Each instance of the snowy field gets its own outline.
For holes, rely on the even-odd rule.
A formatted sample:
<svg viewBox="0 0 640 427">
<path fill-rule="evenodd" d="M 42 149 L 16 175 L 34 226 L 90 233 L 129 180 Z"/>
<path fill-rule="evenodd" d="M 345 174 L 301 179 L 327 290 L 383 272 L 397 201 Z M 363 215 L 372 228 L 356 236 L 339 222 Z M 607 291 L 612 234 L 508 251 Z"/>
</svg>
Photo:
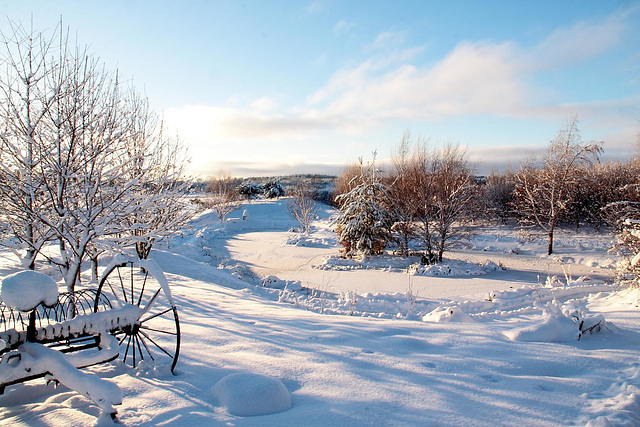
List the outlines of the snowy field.
<svg viewBox="0 0 640 427">
<path fill-rule="evenodd" d="M 179 311 L 182 334 L 181 353 L 174 377 L 166 367 L 143 366 L 133 371 L 116 362 L 88 369 L 120 385 L 124 399 L 117 413 L 123 425 L 342 426 L 601 426 L 640 425 L 640 341 L 639 292 L 613 285 L 615 257 L 607 253 L 613 236 L 587 231 L 557 234 L 556 255 L 545 256 L 546 240 L 506 227 L 481 228 L 469 247 L 446 253 L 444 264 L 429 268 L 417 267 L 417 258 L 383 257 L 360 263 L 339 259 L 335 236 L 328 225 L 332 210 L 323 209 L 311 235 L 304 238 L 290 230 L 296 226 L 281 201 L 259 201 L 243 207 L 250 215 L 246 222 L 236 210 L 224 225 L 207 211 L 193 221 L 190 230 L 159 247 L 152 255 L 168 276 Z M 15 426 L 96 425 L 100 411 L 96 405 L 73 391 L 38 380 L 9 387 L 0 398 L 0 424 Z M 15 271 L 16 259 L 8 252 L 1 256 L 0 278 Z"/>
</svg>

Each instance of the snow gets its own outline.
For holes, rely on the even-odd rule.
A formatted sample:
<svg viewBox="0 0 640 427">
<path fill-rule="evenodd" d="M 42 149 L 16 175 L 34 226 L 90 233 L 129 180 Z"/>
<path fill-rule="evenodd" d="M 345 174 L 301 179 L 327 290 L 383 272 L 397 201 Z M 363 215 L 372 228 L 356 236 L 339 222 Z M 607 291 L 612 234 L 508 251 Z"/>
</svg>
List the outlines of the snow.
<svg viewBox="0 0 640 427">
<path fill-rule="evenodd" d="M 168 281 L 162 270 L 158 264 L 152 259 L 142 259 L 138 261 L 139 265 L 152 275 L 160 285 L 170 304 L 173 306 L 175 305 L 173 299 Z"/>
<path fill-rule="evenodd" d="M 422 320 L 426 322 L 464 322 L 469 323 L 474 321 L 473 319 L 458 307 L 438 307 L 423 317 Z"/>
<path fill-rule="evenodd" d="M 249 373 L 238 373 L 228 375 L 218 381 L 213 390 L 214 394 L 218 400 L 231 414 L 242 417 L 251 416 L 267 415 L 284 411 L 291 408 L 291 398 L 288 390 L 280 380 L 266 376 Z"/>
<path fill-rule="evenodd" d="M 0 286 L 0 299 L 8 306 L 21 311 L 30 311 L 41 303 L 47 306 L 53 305 L 57 302 L 58 296 L 58 288 L 56 282 L 49 276 L 39 272 L 27 270 L 16 273 L 4 278 Z"/>
<path fill-rule="evenodd" d="M 305 247 L 286 244 L 297 222 L 286 213 L 285 200 L 263 200 L 239 208 L 251 211 L 251 220 L 220 224 L 216 216 L 206 212 L 192 222 L 190 230 L 157 248 L 151 256 L 164 272 L 180 315 L 181 349 L 175 376 L 167 367 L 145 364 L 132 371 L 117 360 L 84 370 L 119 386 L 123 395 L 117 418 L 126 426 L 177 425 L 304 426 L 423 425 L 456 426 L 498 426 L 639 425 L 640 415 L 640 290 L 620 287 L 613 282 L 615 256 L 606 252 L 614 236 L 583 229 L 579 233 L 558 231 L 555 255 L 547 257 L 544 236 L 521 233 L 509 227 L 482 228 L 469 247 L 447 252 L 445 257 L 455 274 L 434 276 L 410 273 L 411 258 L 396 264 L 371 256 L 367 268 L 320 269 L 327 257 L 336 257 L 339 250 L 328 222 L 334 212 L 323 208 Z M 91 400 L 62 385 L 56 389 L 40 380 L 9 386 L 0 398 L 0 419 L 7 425 L 47 426 L 64 424 L 84 426 L 101 422 L 102 409 Z M 605 320 L 599 331 L 582 332 L 574 314 L 584 322 Z M 486 265 L 487 261 L 502 267 L 476 276 L 466 272 L 470 267 Z M 0 271 L 7 275 L 14 266 L 0 253 Z M 259 413 L 248 417 L 249 398 L 259 402 Z M 251 395 L 267 382 L 274 393 Z M 301 289 L 295 291 L 280 284 L 298 283 Z M 276 288 L 261 286 L 269 275 Z M 290 397 L 290 406 L 284 407 L 285 395 Z"/>
<path fill-rule="evenodd" d="M 30 372 L 49 372 L 52 378 L 71 389 L 90 399 L 98 405 L 102 411 L 101 417 L 109 416 L 116 413 L 114 406 L 122 404 L 122 393 L 120 388 L 115 384 L 92 374 L 80 371 L 67 360 L 62 353 L 36 343 L 26 343 L 19 346 L 24 359 L 26 359 L 26 355 L 30 356 L 29 360 L 21 360 L 20 365 L 27 364 Z"/>
</svg>

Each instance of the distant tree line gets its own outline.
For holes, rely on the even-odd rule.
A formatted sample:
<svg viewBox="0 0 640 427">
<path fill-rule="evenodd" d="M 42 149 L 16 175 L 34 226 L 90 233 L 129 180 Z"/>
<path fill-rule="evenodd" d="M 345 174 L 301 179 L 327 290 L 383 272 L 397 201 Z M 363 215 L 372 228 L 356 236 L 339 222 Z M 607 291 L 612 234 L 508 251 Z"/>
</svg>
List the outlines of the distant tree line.
<svg viewBox="0 0 640 427">
<path fill-rule="evenodd" d="M 548 255 L 553 253 L 554 234 L 558 226 L 573 226 L 613 227 L 620 232 L 621 248 L 634 255 L 640 250 L 640 214 L 640 161 L 636 158 L 623 162 L 601 162 L 602 144 L 582 141 L 577 120 L 574 116 L 549 144 L 543 156 L 527 158 L 516 172 L 495 173 L 483 179 L 476 178 L 463 150 L 451 144 L 433 145 L 429 141 L 406 132 L 393 153 L 391 169 L 383 172 L 376 168 L 375 157 L 368 163 L 360 162 L 346 168 L 336 179 L 333 200 L 342 213 L 336 223 L 338 234 L 346 256 L 368 256 L 381 253 L 392 246 L 398 254 L 407 255 L 419 248 L 423 264 L 441 262 L 446 251 L 467 239 L 472 223 L 479 224 L 484 221 L 516 222 L 522 227 L 535 227 L 545 232 L 548 239 Z M 632 267 L 640 269 L 640 255 Z M 631 240 L 636 241 L 637 248 L 631 245 Z"/>
</svg>

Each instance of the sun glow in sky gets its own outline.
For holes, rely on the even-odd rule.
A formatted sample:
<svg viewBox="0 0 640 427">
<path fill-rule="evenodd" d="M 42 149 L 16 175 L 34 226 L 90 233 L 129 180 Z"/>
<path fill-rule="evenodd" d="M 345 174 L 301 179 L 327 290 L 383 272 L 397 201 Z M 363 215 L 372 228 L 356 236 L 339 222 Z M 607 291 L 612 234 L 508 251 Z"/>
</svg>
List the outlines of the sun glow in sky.
<svg viewBox="0 0 640 427">
<path fill-rule="evenodd" d="M 189 146 L 192 175 L 213 175 L 222 167 L 239 176 L 299 173 L 337 173 L 341 167 L 377 150 L 379 160 L 390 156 L 406 129 L 437 144 L 449 141 L 464 146 L 482 174 L 496 167 L 515 166 L 531 151 L 543 149 L 572 116 L 578 114 L 583 139 L 604 141 L 605 156 L 624 159 L 636 150 L 640 116 L 640 2 L 624 1 L 359 1 L 317 0 L 295 1 L 262 0 L 232 1 L 80 1 L 30 0 L 0 2 L 0 28 L 7 29 L 7 18 L 39 30 L 54 29 L 62 16 L 64 25 L 108 65 L 134 81 L 135 87 L 149 97 L 152 106 Z"/>
</svg>

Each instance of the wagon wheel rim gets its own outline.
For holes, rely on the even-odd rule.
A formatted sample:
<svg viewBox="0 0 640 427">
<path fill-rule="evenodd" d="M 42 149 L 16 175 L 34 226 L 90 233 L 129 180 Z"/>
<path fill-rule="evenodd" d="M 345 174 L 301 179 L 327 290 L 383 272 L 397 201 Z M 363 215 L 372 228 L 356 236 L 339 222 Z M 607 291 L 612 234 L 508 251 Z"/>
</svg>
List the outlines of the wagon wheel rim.
<svg viewBox="0 0 640 427">
<path fill-rule="evenodd" d="M 171 299 L 165 293 L 159 281 L 147 270 L 142 269 L 132 261 L 128 261 L 113 266 L 107 269 L 99 283 L 94 306 L 94 312 L 132 305 L 142 308 L 142 313 L 135 324 L 109 331 L 117 338 L 120 348 L 119 358 L 127 365 L 135 368 L 142 361 L 152 364 L 169 364 L 172 373 L 178 361 L 180 346 L 180 329 L 178 311 Z"/>
</svg>

